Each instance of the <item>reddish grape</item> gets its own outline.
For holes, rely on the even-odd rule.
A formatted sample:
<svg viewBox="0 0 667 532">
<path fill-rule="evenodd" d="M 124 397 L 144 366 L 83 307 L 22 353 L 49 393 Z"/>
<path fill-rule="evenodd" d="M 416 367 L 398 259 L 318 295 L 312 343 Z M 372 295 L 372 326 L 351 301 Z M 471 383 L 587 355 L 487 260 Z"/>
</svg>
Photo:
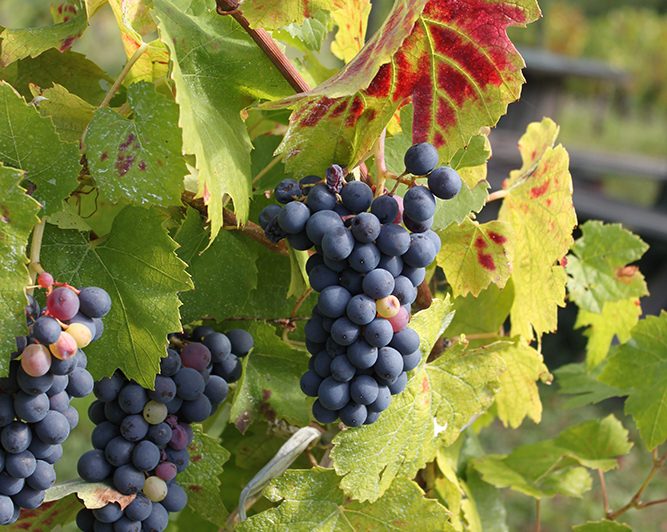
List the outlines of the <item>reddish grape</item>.
<svg viewBox="0 0 667 532">
<path fill-rule="evenodd" d="M 178 424 L 172 428 L 172 437 L 169 443 L 170 447 L 176 450 L 182 450 L 187 448 L 188 444 L 188 436 L 187 432 L 184 427 Z"/>
<path fill-rule="evenodd" d="M 38 285 L 43 288 L 47 289 L 52 287 L 54 283 L 54 278 L 50 273 L 46 272 L 41 272 L 37 278 Z"/>
<path fill-rule="evenodd" d="M 80 305 L 78 296 L 72 289 L 64 287 L 54 289 L 47 298 L 47 308 L 50 315 L 57 319 L 63 321 L 71 319 L 78 313 Z"/>
<path fill-rule="evenodd" d="M 51 366 L 51 355 L 48 349 L 44 346 L 40 344 L 30 344 L 23 350 L 21 358 L 21 366 L 25 373 L 32 377 L 39 377 L 47 374 Z"/>
<path fill-rule="evenodd" d="M 401 307 L 398 313 L 393 317 L 389 321 L 393 329 L 394 333 L 396 333 L 402 330 L 406 327 L 410 320 L 410 315 L 405 307 Z"/>
<path fill-rule="evenodd" d="M 77 354 L 78 350 L 78 346 L 76 340 L 68 332 L 62 331 L 57 341 L 49 346 L 52 354 L 57 358 L 61 360 L 67 360 Z"/>
<path fill-rule="evenodd" d="M 160 478 L 166 482 L 173 480 L 176 476 L 177 472 L 177 468 L 176 465 L 170 462 L 161 462 L 155 470 L 155 475 Z"/>
<path fill-rule="evenodd" d="M 398 195 L 394 195 L 392 196 L 396 203 L 397 203 L 399 208 L 398 213 L 396 217 L 393 222 L 395 224 L 399 224 L 402 222 L 404 210 L 404 204 L 403 197 Z"/>
<path fill-rule="evenodd" d="M 200 343 L 189 343 L 184 346 L 181 352 L 181 358 L 183 366 L 194 369 L 198 371 L 203 371 L 208 367 L 211 362 L 211 352 L 206 346 Z"/>
</svg>

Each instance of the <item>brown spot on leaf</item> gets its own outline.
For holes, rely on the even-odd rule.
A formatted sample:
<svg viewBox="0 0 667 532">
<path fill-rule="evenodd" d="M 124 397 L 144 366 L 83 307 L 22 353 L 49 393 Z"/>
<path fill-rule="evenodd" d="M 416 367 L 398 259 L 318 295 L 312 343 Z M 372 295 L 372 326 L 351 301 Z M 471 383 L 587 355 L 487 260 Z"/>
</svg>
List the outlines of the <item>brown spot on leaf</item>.
<svg viewBox="0 0 667 532">
<path fill-rule="evenodd" d="M 248 427 L 251 421 L 250 412 L 244 410 L 235 421 L 235 425 L 237 429 L 242 434 L 244 434 Z"/>
<path fill-rule="evenodd" d="M 108 159 L 109 157 L 108 152 L 104 151 L 103 151 L 100 156 L 100 161 L 104 161 Z"/>
<path fill-rule="evenodd" d="M 531 188 L 530 193 L 531 198 L 536 199 L 544 195 L 547 191 L 549 187 L 550 181 L 546 180 L 544 183 L 536 187 Z"/>
<path fill-rule="evenodd" d="M 141 171 L 145 171 L 147 169 L 147 165 L 145 161 L 140 161 L 138 165 L 138 166 Z"/>
<path fill-rule="evenodd" d="M 636 266 L 625 266 L 617 270 L 616 275 L 620 282 L 627 284 L 631 283 L 640 269 Z"/>
</svg>

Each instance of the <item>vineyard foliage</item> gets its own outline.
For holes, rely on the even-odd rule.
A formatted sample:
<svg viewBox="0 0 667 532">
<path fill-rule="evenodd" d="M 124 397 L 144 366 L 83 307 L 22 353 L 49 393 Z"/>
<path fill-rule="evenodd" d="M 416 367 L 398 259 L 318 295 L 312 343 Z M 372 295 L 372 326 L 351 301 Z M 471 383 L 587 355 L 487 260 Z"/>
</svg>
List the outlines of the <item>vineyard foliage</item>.
<svg viewBox="0 0 667 532">
<path fill-rule="evenodd" d="M 642 318 L 641 298 L 649 292 L 636 263 L 647 250 L 646 244 L 621 226 L 590 221 L 577 228 L 567 150 L 558 143 L 558 126 L 548 118 L 530 125 L 518 143 L 517 164 L 499 191 L 490 191 L 486 167 L 493 151 L 488 132 L 522 92 L 524 61 L 507 36 L 508 27 L 527 25 L 541 16 L 536 0 L 398 0 L 377 32 L 367 36 L 369 0 L 244 0 L 234 14 L 226 14 L 211 0 L 61 0 L 52 6 L 52 26 L 4 29 L 0 35 L 0 230 L 1 376 L 7 375 L 15 336 L 26 335 L 24 309 L 30 278 L 29 255 L 64 283 L 105 288 L 113 300 L 104 336 L 87 350 L 91 374 L 98 380 L 118 370 L 145 387 L 152 387 L 171 333 L 201 321 L 221 329 L 239 325 L 254 334 L 255 348 L 243 361 L 243 375 L 214 419 L 197 429 L 190 468 L 179 479 L 190 497 L 174 525 L 247 530 L 379 530 L 400 528 L 434 530 L 507 530 L 500 489 L 508 488 L 540 501 L 555 496 L 581 497 L 594 486 L 594 473 L 612 471 L 633 447 L 652 450 L 656 469 L 666 461 L 658 449 L 667 439 L 667 314 Z M 444 243 L 419 293 L 411 325 L 421 336 L 422 363 L 409 374 L 409 383 L 375 425 L 356 428 L 316 425 L 298 380 L 309 365 L 302 328 L 316 301 L 303 268 L 308 254 L 268 242 L 256 221 L 281 178 L 320 175 L 334 162 L 374 187 L 394 187 L 407 147 L 426 140 L 438 148 L 441 161 L 457 169 L 464 183 L 454 200 L 438 200 L 434 227 Z M 476 436 L 495 420 L 513 429 L 541 421 L 545 409 L 539 397 L 543 384 L 554 383 L 575 407 L 623 396 L 627 418 L 590 419 L 502 455 L 483 453 Z M 298 427 L 321 426 L 321 441 L 264 489 L 262 500 L 242 523 L 235 508 L 242 489 Z M 88 31 L 90 20 L 110 9 L 117 22 L 128 64 L 121 74 L 108 73 L 71 47 Z M 542 338 L 559 329 L 558 314 L 567 302 L 578 307 L 577 325 L 587 337 L 586 360 L 551 373 L 542 354 Z M 102 487 L 77 484 L 52 490 L 47 505 L 25 514 L 15 526 L 23 530 L 45 530 L 72 521 L 80 499 L 93 506 Z M 274 64 L 285 53 L 312 89 L 295 94 L 294 81 Z M 600 512 L 600 522 L 583 524 L 576 530 L 627 530 L 613 511 Z M 476 216 L 490 202 L 501 202 L 497 219 L 480 223 Z M 278 46 L 267 54 L 252 37 L 273 38 Z M 46 229 L 37 242 L 30 235 L 41 221 Z"/>
</svg>

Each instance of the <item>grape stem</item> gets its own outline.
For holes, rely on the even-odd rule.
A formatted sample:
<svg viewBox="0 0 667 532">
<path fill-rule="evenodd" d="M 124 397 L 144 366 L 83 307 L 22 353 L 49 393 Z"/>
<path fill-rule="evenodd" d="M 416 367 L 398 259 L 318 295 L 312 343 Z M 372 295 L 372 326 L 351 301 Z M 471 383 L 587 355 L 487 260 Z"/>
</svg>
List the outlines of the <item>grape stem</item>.
<svg viewBox="0 0 667 532">
<path fill-rule="evenodd" d="M 385 184 L 388 174 L 385 156 L 385 143 L 387 130 L 384 128 L 378 140 L 375 145 L 374 157 L 377 175 L 377 186 L 375 192 L 375 197 L 382 195 L 384 191 Z"/>
<path fill-rule="evenodd" d="M 46 222 L 44 217 L 33 229 L 30 249 L 28 270 L 29 270 L 31 282 L 27 290 L 28 296 L 33 294 L 36 283 L 37 276 L 44 271 L 44 270 L 40 263 L 40 258 L 41 248 Z"/>
<path fill-rule="evenodd" d="M 113 98 L 134 65 L 148 48 L 148 43 L 143 42 L 128 60 L 113 84 L 107 92 L 104 98 L 100 104 L 99 109 L 107 107 Z"/>
</svg>

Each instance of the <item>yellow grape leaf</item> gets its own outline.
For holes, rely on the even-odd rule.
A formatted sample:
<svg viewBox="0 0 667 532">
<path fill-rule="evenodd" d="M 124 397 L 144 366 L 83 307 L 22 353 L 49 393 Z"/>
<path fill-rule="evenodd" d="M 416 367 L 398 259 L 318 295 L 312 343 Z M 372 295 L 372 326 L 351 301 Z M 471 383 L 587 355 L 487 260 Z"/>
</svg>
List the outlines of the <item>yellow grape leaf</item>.
<svg viewBox="0 0 667 532">
<path fill-rule="evenodd" d="M 588 337 L 586 362 L 588 367 L 592 368 L 598 365 L 606 358 L 615 335 L 621 343 L 627 342 L 631 337 L 631 331 L 638 322 L 642 311 L 639 299 L 634 298 L 605 303 L 601 313 L 594 313 L 586 310 L 580 309 L 574 328 L 588 327 L 583 333 Z"/>
<path fill-rule="evenodd" d="M 320 10 L 329 10 L 331 6 L 331 0 L 283 0 L 278 4 L 273 0 L 244 0 L 240 6 L 243 14 L 248 20 L 253 28 L 260 28 L 268 30 L 273 30 L 281 28 L 292 23 L 301 24 L 305 19 L 310 18 L 315 11 Z"/>
<path fill-rule="evenodd" d="M 371 4 L 370 0 L 334 0 L 334 8 L 331 12 L 331 18 L 338 28 L 334 39 L 331 45 L 331 50 L 334 55 L 346 63 L 350 62 L 364 46 L 368 23 L 368 19 L 371 11 Z"/>
<path fill-rule="evenodd" d="M 483 290 L 493 283 L 503 288 L 509 279 L 511 264 L 507 245 L 511 228 L 503 222 L 493 221 L 483 225 L 467 217 L 460 225 L 453 224 L 438 233 L 445 244 L 437 256 L 437 264 L 444 269 L 447 280 L 452 287 L 454 296 L 464 296 L 471 292 L 475 297 Z"/>
<path fill-rule="evenodd" d="M 529 124 L 526 134 L 519 140 L 519 148 L 523 162 L 522 169 L 511 172 L 509 179 L 503 185 L 508 192 L 499 213 L 499 220 L 512 226 L 513 236 L 509 244 L 513 265 L 512 277 L 515 285 L 515 297 L 511 312 L 512 334 L 529 339 L 555 330 L 557 325 L 557 308 L 565 304 L 565 288 L 567 277 L 564 268 L 560 263 L 567 253 L 573 241 L 572 233 L 577 222 L 572 197 L 572 180 L 569 170 L 569 156 L 561 145 L 554 147 L 559 128 L 552 120 L 545 118 L 542 122 Z"/>
</svg>

